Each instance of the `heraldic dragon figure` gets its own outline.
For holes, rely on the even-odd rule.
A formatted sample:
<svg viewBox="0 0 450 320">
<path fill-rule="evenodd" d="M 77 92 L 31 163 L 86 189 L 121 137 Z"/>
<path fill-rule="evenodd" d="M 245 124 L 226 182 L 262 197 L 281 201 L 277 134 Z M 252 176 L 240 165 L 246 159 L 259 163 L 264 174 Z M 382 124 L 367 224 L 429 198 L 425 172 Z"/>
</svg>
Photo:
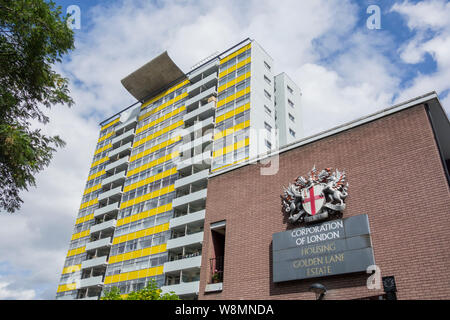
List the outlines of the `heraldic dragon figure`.
<svg viewBox="0 0 450 320">
<path fill-rule="evenodd" d="M 319 172 L 314 166 L 310 173 L 308 179 L 300 176 L 296 179 L 294 183 L 290 183 L 288 187 L 284 187 L 284 194 L 280 196 L 282 203 L 282 209 L 283 213 L 289 215 L 288 219 L 292 223 L 300 223 L 304 221 L 305 217 L 325 212 L 329 215 L 342 215 L 342 212 L 345 208 L 345 200 L 348 195 L 348 183 L 346 183 L 346 176 L 345 171 L 341 172 L 337 169 L 332 172 L 331 168 L 326 168 Z"/>
</svg>

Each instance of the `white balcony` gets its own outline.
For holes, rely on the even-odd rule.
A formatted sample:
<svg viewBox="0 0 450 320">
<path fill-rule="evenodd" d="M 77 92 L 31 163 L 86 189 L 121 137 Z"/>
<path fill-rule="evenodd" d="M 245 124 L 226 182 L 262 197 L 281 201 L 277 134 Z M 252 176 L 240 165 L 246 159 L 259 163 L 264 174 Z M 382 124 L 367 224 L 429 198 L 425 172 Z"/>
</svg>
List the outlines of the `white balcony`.
<svg viewBox="0 0 450 320">
<path fill-rule="evenodd" d="M 119 202 L 115 202 L 117 203 L 114 203 L 98 209 L 94 211 L 94 217 L 99 217 L 103 215 L 108 214 L 117 213 L 117 212 L 119 209 Z"/>
<path fill-rule="evenodd" d="M 210 168 L 212 159 L 211 151 L 205 151 L 205 152 L 186 159 L 181 160 L 177 165 L 177 171 L 180 171 L 185 169 L 193 165 L 204 168 Z"/>
<path fill-rule="evenodd" d="M 209 172 L 209 168 L 204 170 L 196 173 L 179 179 L 175 181 L 174 188 L 179 188 L 202 180 L 206 180 L 208 178 Z"/>
<path fill-rule="evenodd" d="M 174 199 L 172 202 L 172 207 L 174 208 L 186 205 L 189 203 L 198 201 L 204 199 L 206 199 L 207 194 L 207 190 L 206 188 L 199 191 L 194 192 Z"/>
<path fill-rule="evenodd" d="M 110 236 L 99 240 L 87 243 L 86 246 L 85 250 L 88 251 L 94 250 L 106 247 L 110 247 L 112 245 Z"/>
<path fill-rule="evenodd" d="M 116 219 L 113 219 L 94 225 L 90 228 L 90 234 L 93 234 L 98 232 L 103 231 L 110 229 L 114 229 L 116 226 Z"/>
<path fill-rule="evenodd" d="M 172 291 L 176 293 L 175 294 L 179 295 L 196 294 L 199 292 L 199 281 L 195 281 L 191 282 L 183 282 L 179 284 L 164 286 L 161 287 L 162 293 L 168 293 Z"/>
<path fill-rule="evenodd" d="M 128 166 L 129 161 L 129 157 L 127 156 L 108 164 L 105 168 L 105 171 L 108 172 L 112 171 L 115 169 L 119 170 L 117 171 L 122 171 L 126 169 Z"/>
<path fill-rule="evenodd" d="M 125 180 L 126 176 L 126 175 L 125 171 L 122 171 L 120 172 L 102 180 L 102 184 L 103 186 L 111 184 L 121 183 Z"/>
<path fill-rule="evenodd" d="M 93 277 L 82 279 L 80 281 L 80 289 L 83 288 L 91 287 L 95 286 L 99 286 L 103 285 L 103 276 L 95 276 L 97 277 Z"/>
<path fill-rule="evenodd" d="M 166 245 L 167 250 L 171 249 L 180 248 L 189 245 L 198 243 L 202 243 L 203 239 L 203 236 L 204 232 L 202 231 L 196 233 L 177 238 L 173 239 L 169 239 L 167 242 L 167 247 Z"/>
<path fill-rule="evenodd" d="M 209 63 L 202 66 L 195 70 L 191 73 L 189 73 L 189 80 L 191 80 L 200 75 L 202 74 L 200 73 L 206 73 L 215 72 L 220 62 L 219 59 L 215 59 Z"/>
<path fill-rule="evenodd" d="M 215 96 L 217 95 L 217 91 L 215 87 L 213 87 L 211 88 L 206 90 L 191 98 L 186 101 L 185 105 L 187 109 L 187 110 L 191 109 L 190 107 L 202 100 L 211 96 Z"/>
<path fill-rule="evenodd" d="M 179 151 L 191 155 L 195 152 L 193 151 L 200 149 L 202 153 L 203 152 L 206 146 L 212 142 L 213 140 L 213 136 L 212 132 L 210 132 L 192 141 L 187 142 L 180 146 Z"/>
<path fill-rule="evenodd" d="M 98 201 L 107 200 L 105 199 L 112 198 L 120 200 L 121 197 L 123 192 L 122 191 L 122 186 L 120 186 L 115 188 L 104 192 L 98 195 Z"/>
<path fill-rule="evenodd" d="M 117 148 L 110 151 L 108 155 L 110 159 L 118 155 L 126 154 L 129 153 L 132 147 L 132 142 L 129 142 Z"/>
<path fill-rule="evenodd" d="M 174 271 L 184 270 L 185 269 L 200 268 L 201 264 L 201 260 L 202 256 L 200 254 L 199 256 L 188 258 L 181 259 L 164 263 L 164 273 Z"/>
<path fill-rule="evenodd" d="M 130 130 L 129 130 L 118 136 L 114 138 L 113 138 L 111 142 L 113 146 L 117 144 L 122 141 L 127 142 L 128 142 L 132 141 L 135 135 L 135 130 L 134 128 Z"/>
<path fill-rule="evenodd" d="M 209 128 L 213 129 L 214 127 L 214 117 L 212 117 L 212 116 L 204 120 L 200 121 L 199 121 L 187 127 L 185 127 L 182 133 L 182 138 L 187 135 L 191 135 L 195 132 L 204 132 L 205 129 Z"/>
<path fill-rule="evenodd" d="M 169 223 L 169 227 L 170 229 L 181 226 L 200 221 L 205 219 L 205 210 L 202 210 L 182 216 L 171 219 Z"/>
<path fill-rule="evenodd" d="M 95 267 L 107 266 L 107 256 L 103 256 L 101 257 L 100 257 L 83 261 L 81 265 L 81 269 L 85 269 Z"/>
<path fill-rule="evenodd" d="M 116 132 L 122 130 L 123 128 L 127 129 L 135 127 L 138 121 L 138 116 L 139 112 L 137 112 L 135 117 L 129 119 L 124 123 L 122 123 L 116 126 L 115 129 Z M 138 107 L 139 109 L 140 111 L 140 107 Z"/>
<path fill-rule="evenodd" d="M 189 87 L 188 87 L 187 91 L 190 95 L 192 91 L 198 91 L 202 86 L 211 87 L 209 86 L 217 84 L 217 72 L 215 72 L 211 74 L 193 84 Z"/>
<path fill-rule="evenodd" d="M 183 120 L 184 122 L 188 122 L 194 120 L 194 119 L 203 120 L 215 115 L 216 104 L 215 101 L 212 101 L 191 111 L 184 115 Z M 201 94 L 197 96 L 201 96 L 203 94 Z"/>
</svg>

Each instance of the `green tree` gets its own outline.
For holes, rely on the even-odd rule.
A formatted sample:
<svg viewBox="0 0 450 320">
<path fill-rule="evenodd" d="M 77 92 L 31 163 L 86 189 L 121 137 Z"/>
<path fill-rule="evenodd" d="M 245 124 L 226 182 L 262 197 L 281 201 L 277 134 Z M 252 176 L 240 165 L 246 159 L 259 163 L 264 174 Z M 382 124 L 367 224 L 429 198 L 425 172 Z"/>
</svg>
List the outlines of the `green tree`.
<svg viewBox="0 0 450 320">
<path fill-rule="evenodd" d="M 61 62 L 63 55 L 74 49 L 73 31 L 67 26 L 67 17 L 61 16 L 61 7 L 55 7 L 54 1 L 34 0 L 0 0 L 0 209 L 12 213 L 19 209 L 23 201 L 19 196 L 20 190 L 28 190 L 28 186 L 35 186 L 35 175 L 49 165 L 56 148 L 66 145 L 59 136 L 48 136 L 42 133 L 40 129 L 33 128 L 32 121 L 46 125 L 50 119 L 42 111 L 57 104 L 72 106 L 73 101 L 69 95 L 68 81 L 51 69 L 55 63 Z"/>
<path fill-rule="evenodd" d="M 116 287 L 114 287 L 110 290 L 105 292 L 104 296 L 100 300 L 179 300 L 179 298 L 174 292 L 166 293 L 162 294 L 161 290 L 158 286 L 155 280 L 151 279 L 148 283 L 146 287 L 138 291 L 130 292 L 125 299 L 121 297 L 119 289 Z"/>
</svg>

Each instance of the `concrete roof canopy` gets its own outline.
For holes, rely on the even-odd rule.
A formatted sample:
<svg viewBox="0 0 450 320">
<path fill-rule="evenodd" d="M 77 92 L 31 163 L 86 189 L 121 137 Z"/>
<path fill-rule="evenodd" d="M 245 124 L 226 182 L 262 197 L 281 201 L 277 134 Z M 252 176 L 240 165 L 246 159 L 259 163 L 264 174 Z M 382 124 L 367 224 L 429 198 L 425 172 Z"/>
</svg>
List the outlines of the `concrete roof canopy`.
<svg viewBox="0 0 450 320">
<path fill-rule="evenodd" d="M 168 55 L 167 50 L 144 65 L 121 80 L 122 85 L 129 91 L 131 95 L 141 102 L 145 99 L 151 98 L 151 96 L 175 81 L 184 77 L 185 77 L 185 73 L 180 69 Z"/>
</svg>

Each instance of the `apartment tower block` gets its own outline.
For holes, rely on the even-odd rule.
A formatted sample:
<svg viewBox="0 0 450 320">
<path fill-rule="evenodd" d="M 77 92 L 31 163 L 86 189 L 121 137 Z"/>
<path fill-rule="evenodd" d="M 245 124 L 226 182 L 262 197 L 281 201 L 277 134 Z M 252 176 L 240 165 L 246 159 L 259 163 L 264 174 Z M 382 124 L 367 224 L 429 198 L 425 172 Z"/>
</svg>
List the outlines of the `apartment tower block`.
<svg viewBox="0 0 450 320">
<path fill-rule="evenodd" d="M 138 102 L 102 122 L 98 140 L 56 295 L 56 299 L 99 299 L 104 291 L 117 286 L 123 295 L 143 288 L 150 279 L 154 279 L 164 292 L 174 291 L 183 299 L 194 299 L 198 297 L 208 179 L 209 175 L 237 163 L 245 162 L 302 137 L 300 89 L 285 73 L 274 75 L 273 60 L 255 40 L 247 39 L 223 52 L 213 56 L 186 73 L 180 70 L 165 52 L 121 80 L 123 85 Z"/>
</svg>

